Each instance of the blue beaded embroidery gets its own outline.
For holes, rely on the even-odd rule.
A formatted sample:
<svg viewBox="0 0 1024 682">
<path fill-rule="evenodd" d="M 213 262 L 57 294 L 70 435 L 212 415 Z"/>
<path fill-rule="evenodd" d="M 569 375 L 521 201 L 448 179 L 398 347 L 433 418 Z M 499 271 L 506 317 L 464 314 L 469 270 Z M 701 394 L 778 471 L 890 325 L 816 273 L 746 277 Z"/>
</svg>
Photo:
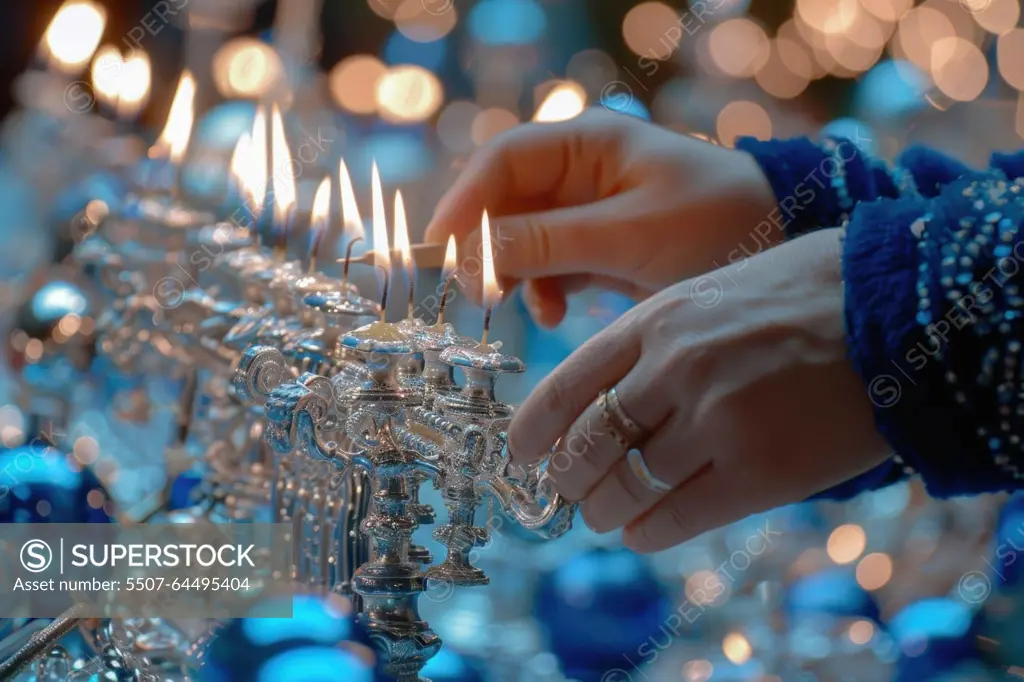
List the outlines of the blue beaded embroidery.
<svg viewBox="0 0 1024 682">
<path fill-rule="evenodd" d="M 952 225 L 951 221 L 935 220 L 930 212 L 913 223 L 909 229 L 917 240 L 918 266 L 917 290 L 918 306 L 916 321 L 937 352 L 929 354 L 947 367 L 972 367 L 973 376 L 959 377 L 952 371 L 945 371 L 945 382 L 953 400 L 971 413 L 970 418 L 976 425 L 980 448 L 987 450 L 996 466 L 1016 480 L 1024 479 L 1024 473 L 1017 466 L 1024 454 L 1024 376 L 1020 359 L 1022 349 L 1024 302 L 1018 285 L 1024 252 L 1019 252 L 1024 215 L 1024 177 L 1012 182 L 999 177 L 953 183 L 943 195 L 963 199 L 952 203 L 951 213 L 962 216 L 946 233 L 934 234 L 935 226 Z M 974 341 L 955 342 L 955 336 L 970 334 Z M 941 320 L 948 326 L 945 335 L 937 333 Z"/>
</svg>

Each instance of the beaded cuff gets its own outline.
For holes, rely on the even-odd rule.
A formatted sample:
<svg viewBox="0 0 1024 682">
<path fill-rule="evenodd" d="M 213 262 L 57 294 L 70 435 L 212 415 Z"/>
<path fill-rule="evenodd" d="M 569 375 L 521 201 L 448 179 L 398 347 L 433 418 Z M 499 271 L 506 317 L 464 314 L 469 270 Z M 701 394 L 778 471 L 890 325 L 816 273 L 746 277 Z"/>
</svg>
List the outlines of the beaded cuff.
<svg viewBox="0 0 1024 682">
<path fill-rule="evenodd" d="M 1021 370 L 1021 340 L 1024 336 L 1024 298 L 1020 293 L 1024 255 L 1024 179 L 1014 183 L 992 172 L 980 180 L 975 173 L 944 186 L 936 199 L 879 202 L 858 208 L 848 230 L 843 253 L 848 341 L 853 363 L 867 385 L 875 410 L 877 427 L 897 451 L 904 474 L 918 469 L 932 495 L 943 496 L 1017 488 L 1024 472 L 1024 374 Z"/>
</svg>

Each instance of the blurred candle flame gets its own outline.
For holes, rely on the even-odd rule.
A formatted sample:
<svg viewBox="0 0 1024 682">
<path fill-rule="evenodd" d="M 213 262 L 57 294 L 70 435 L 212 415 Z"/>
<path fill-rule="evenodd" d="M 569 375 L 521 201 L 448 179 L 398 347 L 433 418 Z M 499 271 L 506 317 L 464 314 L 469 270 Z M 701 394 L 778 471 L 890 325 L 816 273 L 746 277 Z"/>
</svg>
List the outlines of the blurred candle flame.
<svg viewBox="0 0 1024 682">
<path fill-rule="evenodd" d="M 91 67 L 90 76 L 97 101 L 101 104 L 112 107 L 116 107 L 119 100 L 124 67 L 124 62 L 120 50 L 109 45 L 100 48 L 96 53 Z"/>
<path fill-rule="evenodd" d="M 43 47 L 50 66 L 65 73 L 77 73 L 89 62 L 98 47 L 106 26 L 106 10 L 101 6 L 89 0 L 78 0 L 73 2 L 66 2 L 58 11 L 49 25 L 43 39 Z"/>
<path fill-rule="evenodd" d="M 483 301 L 486 307 L 491 307 L 500 302 L 501 294 L 497 281 L 495 271 L 489 220 L 486 209 L 483 214 L 481 225 L 483 265 L 482 269 L 483 281 Z"/>
<path fill-rule="evenodd" d="M 454 274 L 457 267 L 457 249 L 454 235 L 450 235 L 448 239 L 442 273 L 442 279 L 446 279 Z"/>
<path fill-rule="evenodd" d="M 395 193 L 394 216 L 394 237 L 395 249 L 400 255 L 408 279 L 409 291 L 409 306 L 408 315 L 410 319 L 414 316 L 415 304 L 414 300 L 415 294 L 415 278 L 416 274 L 409 237 L 407 219 L 402 195 L 400 189 Z"/>
<path fill-rule="evenodd" d="M 257 221 L 262 213 L 266 196 L 268 155 L 267 124 L 264 106 L 258 106 L 255 112 L 253 126 L 249 140 L 248 159 L 242 176 L 245 195 L 250 201 L 253 218 Z"/>
<path fill-rule="evenodd" d="M 179 165 L 187 149 L 192 129 L 194 117 L 194 102 L 196 91 L 196 83 L 190 72 L 186 70 L 182 73 L 175 96 L 172 103 L 166 124 L 158 140 L 157 145 L 161 150 L 166 150 L 171 161 Z"/>
<path fill-rule="evenodd" d="M 399 253 L 406 272 L 411 279 L 415 273 L 410 242 L 408 232 L 407 218 L 402 195 L 400 189 L 395 193 L 394 214 L 394 250 Z"/>
<path fill-rule="evenodd" d="M 391 261 L 387 230 L 384 202 L 378 168 L 375 160 L 372 165 L 371 182 L 372 206 L 372 223 L 373 249 L 376 255 L 375 262 L 377 266 L 377 275 L 379 280 L 383 278 L 381 285 L 382 289 L 391 273 Z"/>
<path fill-rule="evenodd" d="M 146 53 L 140 51 L 133 54 L 123 61 L 123 69 L 118 85 L 117 114 L 123 119 L 135 119 L 147 102 L 151 92 L 152 72 L 150 59 Z"/>
<path fill-rule="evenodd" d="M 331 181 L 329 176 L 323 178 L 316 192 L 312 209 L 310 228 L 310 242 L 309 251 L 311 272 L 315 270 L 317 255 L 320 244 L 327 230 L 330 218 L 331 192 Z"/>
<path fill-rule="evenodd" d="M 295 180 L 292 174 L 292 160 L 285 132 L 281 113 L 278 107 L 274 106 L 272 113 L 271 132 L 271 156 L 274 170 L 272 178 L 273 187 L 274 219 L 276 229 L 287 232 L 289 219 L 296 203 L 296 193 Z"/>
<path fill-rule="evenodd" d="M 339 165 L 339 174 L 340 196 L 344 233 L 347 239 L 354 239 L 358 237 L 364 237 L 364 227 L 360 215 L 352 182 L 345 161 L 341 159 Z"/>
<path fill-rule="evenodd" d="M 586 93 L 580 85 L 571 81 L 557 84 L 548 94 L 539 107 L 534 117 L 535 122 L 554 122 L 572 119 L 582 113 L 586 105 Z"/>
<path fill-rule="evenodd" d="M 230 163 L 230 176 L 235 188 L 241 196 L 245 196 L 248 186 L 247 177 L 250 172 L 252 149 L 251 138 L 248 132 L 243 132 L 238 141 L 233 152 Z"/>
</svg>

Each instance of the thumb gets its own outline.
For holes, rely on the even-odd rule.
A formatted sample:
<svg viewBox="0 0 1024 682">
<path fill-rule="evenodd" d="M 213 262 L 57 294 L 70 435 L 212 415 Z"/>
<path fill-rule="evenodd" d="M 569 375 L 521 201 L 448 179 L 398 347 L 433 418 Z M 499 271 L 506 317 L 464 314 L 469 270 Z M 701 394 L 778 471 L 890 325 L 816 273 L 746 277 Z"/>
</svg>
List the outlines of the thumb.
<svg viewBox="0 0 1024 682">
<path fill-rule="evenodd" d="M 628 214 L 631 198 L 625 195 L 618 195 L 598 202 L 536 213 L 505 216 L 496 219 L 497 227 L 493 248 L 497 273 L 505 278 L 528 279 L 574 274 L 618 274 L 626 264 L 621 259 L 623 246 L 628 237 Z"/>
</svg>

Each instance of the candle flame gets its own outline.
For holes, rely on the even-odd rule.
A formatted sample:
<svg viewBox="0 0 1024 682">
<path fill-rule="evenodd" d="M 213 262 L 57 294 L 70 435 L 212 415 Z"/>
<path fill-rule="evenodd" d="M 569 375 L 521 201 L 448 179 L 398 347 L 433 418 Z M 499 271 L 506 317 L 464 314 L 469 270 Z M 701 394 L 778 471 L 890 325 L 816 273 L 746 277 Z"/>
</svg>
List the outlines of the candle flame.
<svg viewBox="0 0 1024 682">
<path fill-rule="evenodd" d="M 413 264 L 412 253 L 408 231 L 407 218 L 402 195 L 400 189 L 395 193 L 394 214 L 394 250 L 399 253 L 404 267 L 407 273 L 411 278 L 415 271 Z"/>
<path fill-rule="evenodd" d="M 311 216 L 310 231 L 310 244 L 309 248 L 310 260 L 310 271 L 315 270 L 317 256 L 320 244 L 327 230 L 330 220 L 331 190 L 331 178 L 327 176 L 322 179 L 315 195 Z"/>
<path fill-rule="evenodd" d="M 65 3 L 56 14 L 48 27 L 43 39 L 43 48 L 50 65 L 65 73 L 77 73 L 89 62 L 98 47 L 105 29 L 107 16 L 103 7 L 89 0 L 81 0 Z"/>
<path fill-rule="evenodd" d="M 267 183 L 268 148 L 266 115 L 263 106 L 257 106 L 255 113 L 252 131 L 249 139 L 248 162 L 242 176 L 245 195 L 249 199 L 254 220 L 258 220 L 263 210 L 266 195 Z"/>
<path fill-rule="evenodd" d="M 287 229 L 286 225 L 291 213 L 295 206 L 297 193 L 292 168 L 292 159 L 284 129 L 283 119 L 279 108 L 275 105 L 272 112 L 271 131 L 271 152 L 274 170 L 272 178 L 273 187 L 274 217 L 275 225 L 280 229 Z"/>
<path fill-rule="evenodd" d="M 230 163 L 230 173 L 231 179 L 234 185 L 238 190 L 240 194 L 244 195 L 247 191 L 248 186 L 247 177 L 251 171 L 250 170 L 252 151 L 251 137 L 248 132 L 243 132 L 238 141 L 233 152 Z"/>
<path fill-rule="evenodd" d="M 450 235 L 448 239 L 442 273 L 442 279 L 446 279 L 452 275 L 457 270 L 457 252 L 456 243 L 454 235 Z"/>
<path fill-rule="evenodd" d="M 344 231 L 347 238 L 352 239 L 364 236 L 364 228 L 357 204 L 353 185 L 345 161 L 341 159 L 339 165 L 339 174 L 340 196 Z"/>
<path fill-rule="evenodd" d="M 136 118 L 147 102 L 151 91 L 152 74 L 150 59 L 146 53 L 140 51 L 133 54 L 123 61 L 123 69 L 119 84 L 117 112 L 121 118 L 129 119 Z"/>
<path fill-rule="evenodd" d="M 555 122 L 571 119 L 582 113 L 586 105 L 586 92 L 580 85 L 572 81 L 566 81 L 555 86 L 547 95 L 534 116 L 535 122 Z"/>
<path fill-rule="evenodd" d="M 191 73 L 187 70 L 182 73 L 174 99 L 171 106 L 166 124 L 158 140 L 157 146 L 166 151 L 172 162 L 179 164 L 183 158 L 190 139 L 194 117 L 194 102 L 196 91 L 196 83 Z"/>
<path fill-rule="evenodd" d="M 120 50 L 110 45 L 102 46 L 96 53 L 91 68 L 90 74 L 94 92 L 99 103 L 110 106 L 116 106 L 120 97 L 121 81 L 123 76 L 124 62 Z"/>
<path fill-rule="evenodd" d="M 486 306 L 492 306 L 498 303 L 501 297 L 501 292 L 498 286 L 495 271 L 489 220 L 486 209 L 483 214 L 481 225 L 483 270 L 483 301 Z"/>
<path fill-rule="evenodd" d="M 378 278 L 383 277 L 385 280 L 390 277 L 391 267 L 390 249 L 389 247 L 384 202 L 379 173 L 375 160 L 372 166 L 371 180 L 373 249 L 376 256 L 375 263 L 378 267 Z"/>
</svg>

